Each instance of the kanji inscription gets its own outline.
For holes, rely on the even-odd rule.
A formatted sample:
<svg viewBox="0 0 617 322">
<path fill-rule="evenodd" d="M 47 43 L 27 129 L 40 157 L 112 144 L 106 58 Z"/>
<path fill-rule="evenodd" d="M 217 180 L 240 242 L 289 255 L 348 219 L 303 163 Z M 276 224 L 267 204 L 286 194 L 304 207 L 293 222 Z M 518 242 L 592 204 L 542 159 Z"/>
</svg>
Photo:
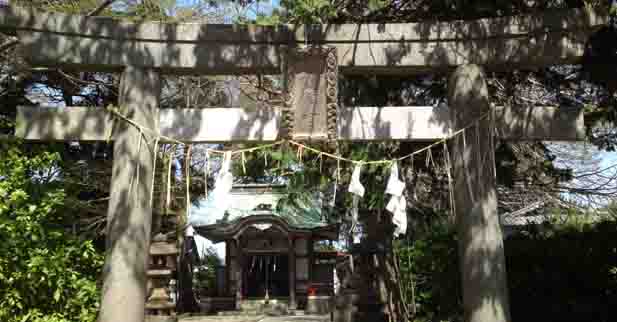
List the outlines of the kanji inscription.
<svg viewBox="0 0 617 322">
<path fill-rule="evenodd" d="M 326 140 L 336 135 L 336 97 L 337 93 L 336 56 L 333 50 L 317 47 L 310 47 L 301 49 L 294 49 L 289 55 L 287 75 L 288 87 L 286 125 L 291 132 L 291 138 L 298 140 Z"/>
</svg>

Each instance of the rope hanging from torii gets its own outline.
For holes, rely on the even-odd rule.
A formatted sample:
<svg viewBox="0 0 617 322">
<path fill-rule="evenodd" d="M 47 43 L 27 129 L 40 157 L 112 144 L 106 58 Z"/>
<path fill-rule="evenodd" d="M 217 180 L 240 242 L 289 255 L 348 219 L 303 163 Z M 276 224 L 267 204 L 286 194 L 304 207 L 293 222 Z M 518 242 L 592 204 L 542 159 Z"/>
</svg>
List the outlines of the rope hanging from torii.
<svg viewBox="0 0 617 322">
<path fill-rule="evenodd" d="M 426 166 L 434 166 L 432 154 L 432 149 L 442 146 L 445 155 L 444 168 L 447 173 L 448 182 L 451 192 L 452 186 L 451 163 L 447 143 L 451 140 L 461 137 L 465 146 L 465 132 L 471 129 L 478 131 L 480 122 L 489 118 L 491 125 L 491 131 L 494 131 L 493 114 L 489 112 L 483 115 L 465 127 L 456 131 L 450 135 L 421 149 L 395 159 L 369 160 L 357 160 L 326 152 L 296 141 L 287 139 L 264 145 L 242 149 L 225 151 L 213 149 L 206 149 L 206 158 L 204 166 L 204 179 L 206 179 L 210 171 L 210 160 L 212 154 L 221 154 L 225 156 L 224 168 L 229 169 L 232 157 L 240 155 L 243 171 L 246 172 L 246 153 L 273 148 L 287 143 L 297 148 L 296 158 L 301 161 L 305 152 L 317 153 L 320 164 L 324 157 L 336 160 L 337 164 L 337 185 L 339 181 L 341 162 L 348 162 L 355 166 L 348 191 L 353 194 L 352 221 L 352 230 L 356 229 L 357 219 L 357 209 L 360 198 L 364 196 L 364 188 L 360 181 L 362 166 L 367 165 L 381 165 L 390 167 L 390 175 L 385 193 L 392 195 L 386 209 L 393 214 L 393 221 L 397 227 L 395 232 L 397 235 L 406 233 L 406 200 L 404 196 L 405 183 L 399 179 L 397 163 L 410 158 L 413 165 L 415 156 L 425 153 L 426 157 Z M 110 106 L 106 109 L 114 115 L 114 119 L 124 121 L 138 129 L 140 150 L 144 138 L 147 146 L 153 143 L 152 151 L 156 155 L 160 141 L 166 141 L 191 147 L 191 144 L 172 139 L 161 135 L 157 135 L 156 131 L 142 126 L 122 114 L 118 108 Z M 188 218 L 190 205 L 189 178 L 190 174 L 188 168 L 191 156 L 189 147 L 185 162 L 187 166 L 186 174 L 187 178 L 186 189 L 186 208 Z M 173 160 L 170 156 L 167 171 L 167 192 L 166 209 L 169 210 L 170 204 L 171 168 Z M 139 163 L 134 170 L 136 174 L 130 185 L 139 184 Z M 144 134 L 155 135 L 149 143 Z M 488 143 L 494 148 L 494 142 L 492 138 Z M 154 157 L 154 168 L 156 169 L 156 157 Z M 264 156 L 265 163 L 267 166 L 267 156 Z M 150 204 L 154 198 L 151 194 Z M 208 195 L 207 186 L 204 192 Z M 215 186 L 215 193 L 219 190 Z M 150 185 L 154 185 L 153 179 Z M 217 180 L 217 186 L 221 183 Z M 231 172 L 227 169 L 226 174 Z M 229 189 L 224 189 L 227 193 Z M 453 203 L 451 199 L 451 208 Z"/>
<path fill-rule="evenodd" d="M 348 190 L 353 195 L 351 213 L 351 233 L 357 228 L 359 200 L 364 196 L 364 187 L 360 181 L 361 172 L 364 165 L 382 165 L 390 167 L 390 177 L 384 194 L 391 196 L 386 209 L 393 214 L 393 220 L 397 228 L 395 232 L 397 235 L 406 233 L 406 207 L 407 201 L 404 195 L 405 185 L 399 178 L 397 163 L 411 158 L 412 165 L 415 156 L 425 152 L 426 167 L 435 166 L 432 149 L 442 145 L 444 154 L 444 168 L 447 173 L 450 196 L 450 204 L 453 208 L 451 164 L 447 141 L 461 136 L 465 146 L 465 131 L 473 128 L 478 133 L 480 121 L 490 118 L 491 138 L 488 143 L 493 147 L 494 117 L 492 112 L 486 113 L 465 127 L 430 145 L 399 158 L 379 160 L 356 160 L 316 149 L 299 141 L 336 141 L 337 126 L 338 70 L 336 51 L 326 46 L 307 46 L 290 49 L 288 53 L 284 71 L 285 97 L 282 118 L 282 132 L 280 136 L 283 140 L 260 146 L 232 151 L 206 150 L 206 159 L 204 163 L 204 193 L 208 197 L 207 180 L 210 170 L 210 154 L 224 154 L 224 168 L 229 169 L 232 157 L 236 155 L 240 156 L 242 170 L 246 173 L 246 153 L 275 147 L 281 145 L 292 146 L 297 149 L 296 157 L 301 163 L 305 152 L 317 153 L 320 164 L 320 169 L 324 157 L 335 159 L 337 163 L 335 190 L 340 180 L 340 162 L 348 162 L 355 165 Z M 159 141 L 164 141 L 188 146 L 185 158 L 186 174 L 186 214 L 188 219 L 190 212 L 190 162 L 192 145 L 160 134 L 156 130 L 147 128 L 135 122 L 121 113 L 120 109 L 110 106 L 106 109 L 114 115 L 114 120 L 119 119 L 127 122 L 139 130 L 139 150 L 145 138 L 148 149 L 153 142 L 152 152 L 157 154 Z M 216 183 L 214 192 L 216 198 L 229 193 L 231 182 L 221 177 Z M 172 157 L 168 164 L 166 213 L 170 206 L 171 169 Z M 139 163 L 135 171 L 137 175 L 131 179 L 131 188 L 135 182 L 139 182 Z M 152 142 L 148 142 L 145 132 L 152 138 Z M 153 165 L 156 170 L 156 154 Z M 266 165 L 268 156 L 264 155 Z M 151 194 L 150 203 L 154 200 Z M 222 191 L 221 184 L 225 187 Z M 231 173 L 228 169 L 225 173 Z"/>
</svg>

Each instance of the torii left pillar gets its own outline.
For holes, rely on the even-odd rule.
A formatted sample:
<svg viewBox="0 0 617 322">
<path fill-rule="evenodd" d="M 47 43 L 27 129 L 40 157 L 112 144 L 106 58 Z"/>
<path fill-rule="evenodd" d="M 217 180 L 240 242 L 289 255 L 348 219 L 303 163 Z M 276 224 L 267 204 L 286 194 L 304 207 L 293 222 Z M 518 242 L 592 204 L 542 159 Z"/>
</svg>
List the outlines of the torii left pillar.
<svg viewBox="0 0 617 322">
<path fill-rule="evenodd" d="M 152 206 L 150 200 L 154 157 L 151 133 L 141 133 L 136 127 L 117 119 L 114 131 L 113 163 L 109 205 L 107 217 L 107 249 L 103 275 L 104 282 L 98 322 L 143 322 L 145 318 L 146 285 L 151 229 Z M 161 77 L 155 70 L 129 66 L 124 69 L 120 86 L 120 112 L 144 127 L 158 131 L 158 111 L 161 88 Z"/>
</svg>

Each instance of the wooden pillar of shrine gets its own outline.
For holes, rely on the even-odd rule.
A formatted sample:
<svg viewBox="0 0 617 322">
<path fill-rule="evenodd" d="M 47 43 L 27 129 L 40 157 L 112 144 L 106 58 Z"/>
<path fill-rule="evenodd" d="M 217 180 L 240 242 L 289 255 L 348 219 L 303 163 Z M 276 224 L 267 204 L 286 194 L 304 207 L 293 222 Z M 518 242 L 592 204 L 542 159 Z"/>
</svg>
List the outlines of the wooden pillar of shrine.
<svg viewBox="0 0 617 322">
<path fill-rule="evenodd" d="M 241 310 L 241 306 L 243 297 L 243 288 L 244 270 L 243 265 L 244 267 L 244 256 L 242 246 L 239 237 L 234 240 L 235 242 L 236 255 L 235 260 L 236 261 L 235 266 L 235 275 L 236 289 L 235 288 L 236 305 L 235 303 L 236 310 Z"/>
<path fill-rule="evenodd" d="M 509 322 L 510 318 L 503 239 L 497 211 L 497 200 L 494 170 L 494 151 L 491 143 L 493 134 L 489 117 L 482 119 L 475 127 L 471 124 L 490 112 L 490 108 L 487 85 L 481 68 L 475 65 L 464 65 L 457 68 L 450 77 L 448 87 L 448 100 L 451 110 L 454 129 L 460 129 L 471 125 L 465 132 L 454 140 L 452 148 L 452 161 L 454 185 L 454 206 L 458 230 L 459 254 L 462 279 L 463 302 L 466 322 Z"/>
<path fill-rule="evenodd" d="M 297 307 L 296 298 L 296 259 L 295 240 L 291 235 L 289 238 L 289 298 L 289 308 L 294 311 Z"/>
<path fill-rule="evenodd" d="M 313 268 L 315 262 L 314 253 L 314 244 L 315 240 L 313 235 L 312 234 L 308 240 L 306 247 L 307 246 L 305 251 L 308 256 L 308 276 L 307 287 L 311 287 L 312 286 L 314 277 Z"/>
<path fill-rule="evenodd" d="M 232 246 L 229 244 L 233 241 L 227 240 L 225 242 L 225 268 L 226 266 L 225 273 L 225 288 L 223 291 L 223 295 L 226 296 L 230 296 L 230 298 L 233 294 L 231 292 L 232 286 L 230 282 L 231 281 L 230 270 L 232 264 L 231 259 L 232 255 L 231 248 Z"/>
<path fill-rule="evenodd" d="M 115 125 L 113 155 L 113 163 L 109 205 L 107 217 L 107 230 L 106 257 L 103 272 L 103 286 L 99 322 L 144 322 L 145 309 L 147 270 L 151 232 L 152 204 L 150 204 L 151 184 L 153 173 L 153 154 L 151 145 L 152 135 L 146 132 L 141 139 L 139 130 L 125 121 L 117 120 Z M 132 67 L 126 67 L 123 73 L 120 88 L 120 112 L 140 125 L 155 130 L 158 126 L 158 110 L 161 87 L 160 75 L 155 70 Z"/>
</svg>

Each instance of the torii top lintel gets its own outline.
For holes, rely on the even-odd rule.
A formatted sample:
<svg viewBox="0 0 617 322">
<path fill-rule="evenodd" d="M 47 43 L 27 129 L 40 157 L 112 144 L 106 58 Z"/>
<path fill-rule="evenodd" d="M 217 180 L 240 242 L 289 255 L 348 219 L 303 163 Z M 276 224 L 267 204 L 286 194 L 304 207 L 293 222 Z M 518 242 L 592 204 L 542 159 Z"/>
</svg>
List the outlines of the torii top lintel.
<svg viewBox="0 0 617 322">
<path fill-rule="evenodd" d="M 479 64 L 493 70 L 513 68 L 534 68 L 557 64 L 574 63 L 582 57 L 589 36 L 608 22 L 608 13 L 600 14 L 588 9 L 576 9 L 549 11 L 542 14 L 462 21 L 382 24 L 353 24 L 306 26 L 285 25 L 274 27 L 247 25 L 223 25 L 192 23 L 132 23 L 109 18 L 92 17 L 35 11 L 14 7 L 0 8 L 0 29 L 16 31 L 27 57 L 34 65 L 106 71 L 130 65 L 159 69 L 167 74 L 212 74 L 279 73 L 288 48 L 298 47 L 306 43 L 323 45 L 334 48 L 338 57 L 338 65 L 342 72 L 401 73 L 415 73 L 448 68 L 467 63 Z"/>
</svg>

